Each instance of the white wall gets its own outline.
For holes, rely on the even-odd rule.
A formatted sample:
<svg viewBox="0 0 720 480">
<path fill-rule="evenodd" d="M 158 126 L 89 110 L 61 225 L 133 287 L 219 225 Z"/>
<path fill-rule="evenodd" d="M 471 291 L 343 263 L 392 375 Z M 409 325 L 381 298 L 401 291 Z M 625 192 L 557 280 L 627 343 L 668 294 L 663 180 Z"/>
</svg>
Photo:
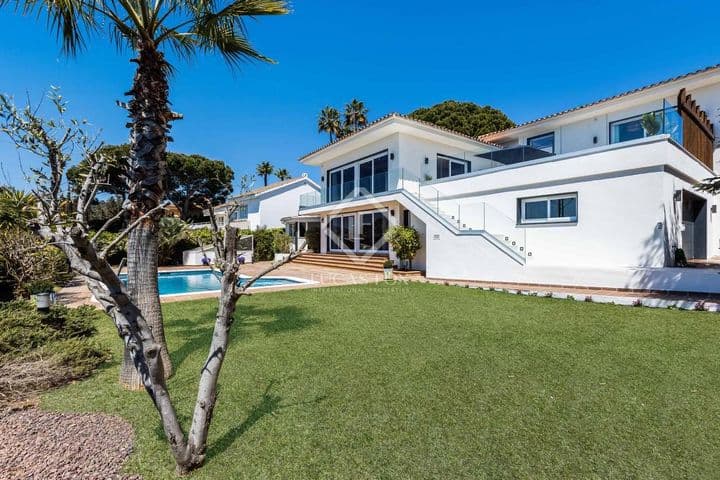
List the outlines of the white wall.
<svg viewBox="0 0 720 480">
<path fill-rule="evenodd" d="M 247 228 L 253 230 L 259 227 L 275 228 L 284 226 L 280 219 L 286 217 L 298 215 L 300 200 L 300 196 L 306 193 L 319 191 L 317 187 L 307 179 L 300 181 L 273 190 L 242 202 L 247 205 L 248 216 L 246 221 L 240 220 L 241 228 Z M 227 222 L 225 208 L 216 210 L 218 220 Z"/>
<path fill-rule="evenodd" d="M 400 165 L 411 178 L 419 179 L 424 182 L 426 174 L 432 179 L 437 179 L 437 155 L 442 154 L 471 162 L 471 172 L 499 164 L 488 159 L 478 158 L 474 154 L 491 150 L 487 148 L 479 148 L 472 150 L 463 149 L 446 145 L 439 142 L 427 140 L 415 135 L 399 134 L 399 141 Z M 425 165 L 425 158 L 429 160 Z"/>
<path fill-rule="evenodd" d="M 299 210 L 300 196 L 306 193 L 318 191 L 315 186 L 306 181 L 291 184 L 263 195 L 258 198 L 251 207 L 256 207 L 254 212 L 248 215 L 251 222 L 251 228 L 253 229 L 264 226 L 270 228 L 283 227 L 281 219 L 285 217 L 298 215 Z"/>
<path fill-rule="evenodd" d="M 517 138 L 503 140 L 503 146 L 526 145 L 527 139 L 551 132 L 555 132 L 555 154 L 567 153 L 609 144 L 609 126 L 612 122 L 652 111 L 659 110 L 664 106 L 677 104 L 677 93 L 682 87 L 678 86 L 675 90 L 675 94 L 663 97 L 653 98 L 650 94 L 644 102 L 635 100 L 622 103 L 610 108 L 601 105 L 597 107 L 598 113 L 588 119 L 586 114 L 582 119 L 564 121 L 559 118 L 549 120 L 524 131 Z M 690 88 L 686 91 L 708 115 L 713 124 L 716 136 L 720 136 L 720 83 L 696 88 Z M 715 148 L 714 159 L 716 166 L 720 161 L 720 148 Z M 597 143 L 592 142 L 597 136 Z"/>
<path fill-rule="evenodd" d="M 671 207 L 673 190 L 684 188 L 693 191 L 692 184 L 661 169 L 667 163 L 697 181 L 710 173 L 678 148 L 664 140 L 637 144 L 630 148 L 607 148 L 595 154 L 539 163 L 516 168 L 472 175 L 451 181 L 435 183 L 430 187 L 438 190 L 442 195 L 454 197 L 445 201 L 443 205 L 460 205 L 460 220 L 475 230 L 485 227 L 490 233 L 506 235 L 525 244 L 528 265 L 569 265 L 603 267 L 649 266 L 658 267 L 666 264 L 666 238 L 681 238 L 679 226 L 665 218 Z M 523 226 L 511 225 L 509 219 L 517 220 L 517 201 L 521 198 L 573 192 L 578 194 L 578 223 Z M 482 202 L 487 202 L 489 210 L 499 210 L 506 220 L 495 220 L 489 217 L 486 225 L 482 224 Z M 717 246 L 717 228 L 709 228 L 708 246 Z M 437 260 L 431 252 L 427 262 L 431 267 Z M 708 207 L 714 203 L 712 196 L 702 195 L 708 200 Z M 465 267 L 470 268 L 474 261 L 468 261 Z M 719 223 L 715 217 L 710 220 Z"/>
</svg>

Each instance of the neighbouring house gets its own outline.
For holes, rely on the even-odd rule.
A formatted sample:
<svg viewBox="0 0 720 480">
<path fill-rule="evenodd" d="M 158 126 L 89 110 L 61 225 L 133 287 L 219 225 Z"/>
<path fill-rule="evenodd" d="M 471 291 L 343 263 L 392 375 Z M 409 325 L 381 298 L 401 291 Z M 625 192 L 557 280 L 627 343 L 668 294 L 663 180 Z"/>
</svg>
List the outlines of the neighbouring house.
<svg viewBox="0 0 720 480">
<path fill-rule="evenodd" d="M 299 177 L 277 182 L 258 188 L 250 190 L 240 195 L 232 197 L 225 203 L 214 207 L 215 214 L 219 225 L 223 226 L 229 223 L 241 229 L 253 230 L 264 227 L 270 228 L 283 227 L 283 218 L 298 214 L 301 203 L 311 203 L 317 201 L 320 197 L 320 186 L 305 174 Z"/>
<path fill-rule="evenodd" d="M 720 291 L 720 277 L 715 270 L 674 268 L 675 250 L 681 247 L 689 258 L 706 259 L 720 254 L 720 223 L 716 196 L 696 190 L 693 185 L 716 174 L 720 158 L 715 137 L 720 105 L 720 66 L 714 66 L 554 114 L 476 139 L 393 113 L 356 132 L 303 156 L 300 163 L 321 169 L 322 190 L 314 202 L 303 201 L 302 214 L 321 218 L 321 252 L 351 254 L 359 264 L 363 258 L 396 257 L 383 237 L 389 227 L 397 224 L 416 227 L 423 243 L 413 264 L 430 278 L 654 290 Z"/>
</svg>

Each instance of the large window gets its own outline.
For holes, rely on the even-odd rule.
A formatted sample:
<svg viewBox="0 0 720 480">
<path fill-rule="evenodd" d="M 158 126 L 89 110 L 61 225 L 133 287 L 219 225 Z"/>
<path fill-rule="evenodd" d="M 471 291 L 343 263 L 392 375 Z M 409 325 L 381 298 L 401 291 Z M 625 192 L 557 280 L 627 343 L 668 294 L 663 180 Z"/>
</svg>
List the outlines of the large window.
<svg viewBox="0 0 720 480">
<path fill-rule="evenodd" d="M 452 176 L 461 175 L 470 172 L 470 162 L 466 160 L 456 158 L 440 154 L 437 154 L 437 178 L 444 178 Z"/>
<path fill-rule="evenodd" d="M 565 223 L 577 222 L 577 193 L 567 194 L 519 199 L 518 217 L 518 223 L 523 224 L 558 223 L 567 222 Z"/>
<path fill-rule="evenodd" d="M 388 157 L 387 152 L 380 152 L 348 165 L 329 171 L 327 175 L 327 200 L 331 202 L 368 195 L 376 194 L 388 191 L 389 187 Z"/>
<path fill-rule="evenodd" d="M 610 144 L 643 138 L 646 136 L 646 132 L 643 127 L 641 115 L 630 119 L 626 119 L 610 123 Z"/>
<path fill-rule="evenodd" d="M 533 148 L 544 151 L 548 153 L 555 154 L 555 138 L 554 131 L 550 133 L 528 138 L 527 145 Z"/>
<path fill-rule="evenodd" d="M 649 137 L 660 134 L 669 134 L 676 142 L 681 143 L 683 139 L 682 126 L 682 120 L 676 108 L 672 107 L 666 107 L 661 110 L 654 111 L 631 117 L 611 122 L 609 124 L 611 144 Z"/>
<path fill-rule="evenodd" d="M 246 220 L 248 217 L 248 206 L 246 205 L 240 205 L 231 215 L 231 221 Z"/>
</svg>

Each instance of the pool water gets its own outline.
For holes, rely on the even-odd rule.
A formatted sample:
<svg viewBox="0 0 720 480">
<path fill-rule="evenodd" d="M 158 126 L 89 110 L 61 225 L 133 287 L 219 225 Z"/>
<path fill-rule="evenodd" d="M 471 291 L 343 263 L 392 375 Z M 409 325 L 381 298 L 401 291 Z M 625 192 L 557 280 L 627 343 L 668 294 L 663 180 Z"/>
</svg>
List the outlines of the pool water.
<svg viewBox="0 0 720 480">
<path fill-rule="evenodd" d="M 158 274 L 158 285 L 160 295 L 199 293 L 220 290 L 220 281 L 217 274 L 203 270 L 193 271 L 163 272 Z M 283 286 L 305 283 L 303 281 L 282 277 L 264 277 L 255 282 L 251 288 Z M 121 274 L 120 277 L 123 282 L 127 282 L 127 274 Z M 239 280 L 240 285 L 248 279 L 243 278 Z"/>
</svg>

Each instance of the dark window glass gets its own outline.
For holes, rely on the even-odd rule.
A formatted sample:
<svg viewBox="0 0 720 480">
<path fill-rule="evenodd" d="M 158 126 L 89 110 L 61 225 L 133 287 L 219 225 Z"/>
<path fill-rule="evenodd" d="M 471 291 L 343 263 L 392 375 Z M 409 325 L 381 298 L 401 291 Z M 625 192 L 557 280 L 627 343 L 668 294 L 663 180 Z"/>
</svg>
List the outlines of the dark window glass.
<svg viewBox="0 0 720 480">
<path fill-rule="evenodd" d="M 404 210 L 403 213 L 403 226 L 408 227 L 410 226 L 410 211 L 408 210 Z"/>
<path fill-rule="evenodd" d="M 342 172 L 338 170 L 331 173 L 329 177 L 328 190 L 328 195 L 329 201 L 339 201 L 341 198 L 341 194 Z"/>
<path fill-rule="evenodd" d="M 450 176 L 450 170 L 449 159 L 442 157 L 437 157 L 437 178 L 445 178 Z"/>
<path fill-rule="evenodd" d="M 343 223 L 342 242 L 345 249 L 355 250 L 354 241 L 355 243 L 355 216 L 353 215 L 343 217 Z"/>
<path fill-rule="evenodd" d="M 450 174 L 451 176 L 460 175 L 466 173 L 466 164 L 463 162 L 451 161 L 450 164 L 451 169 Z"/>
<path fill-rule="evenodd" d="M 547 200 L 542 200 L 540 201 L 529 201 L 524 203 L 525 213 L 525 219 L 528 220 L 544 219 L 547 218 Z"/>
<path fill-rule="evenodd" d="M 388 229 L 388 220 L 385 212 L 374 212 L 374 238 L 373 242 L 376 249 L 381 250 L 388 250 L 388 243 L 384 241 L 384 236 Z"/>
<path fill-rule="evenodd" d="M 638 139 L 646 137 L 641 121 L 641 117 L 633 120 L 611 123 L 611 143 L 615 143 Z"/>
<path fill-rule="evenodd" d="M 374 238 L 373 235 L 373 214 L 371 213 L 361 214 L 360 248 L 362 250 L 369 250 L 373 249 Z"/>
<path fill-rule="evenodd" d="M 300 223 L 299 224 L 299 235 L 300 237 L 304 237 L 306 232 L 306 222 L 302 222 Z"/>
<path fill-rule="evenodd" d="M 335 250 L 339 249 L 339 242 L 341 237 L 342 223 L 342 219 L 339 217 L 335 217 L 330 220 L 330 230 L 329 235 L 330 245 L 330 249 Z"/>
<path fill-rule="evenodd" d="M 549 153 L 554 153 L 554 133 L 550 133 L 528 139 L 527 143 L 530 147 L 545 151 Z"/>
<path fill-rule="evenodd" d="M 379 193 L 384 192 L 388 190 L 388 158 L 385 154 L 385 156 L 380 157 L 373 159 L 374 168 L 373 193 Z"/>
<path fill-rule="evenodd" d="M 359 164 L 359 191 L 359 196 L 371 194 L 373 191 L 373 162 L 371 161 L 370 161 Z"/>
<path fill-rule="evenodd" d="M 355 167 L 354 166 L 343 169 L 343 199 L 351 198 L 354 196 L 355 180 Z"/>
<path fill-rule="evenodd" d="M 577 215 L 577 202 L 575 198 L 562 198 L 558 199 L 550 199 L 550 218 L 564 218 L 569 217 L 574 219 Z"/>
</svg>

